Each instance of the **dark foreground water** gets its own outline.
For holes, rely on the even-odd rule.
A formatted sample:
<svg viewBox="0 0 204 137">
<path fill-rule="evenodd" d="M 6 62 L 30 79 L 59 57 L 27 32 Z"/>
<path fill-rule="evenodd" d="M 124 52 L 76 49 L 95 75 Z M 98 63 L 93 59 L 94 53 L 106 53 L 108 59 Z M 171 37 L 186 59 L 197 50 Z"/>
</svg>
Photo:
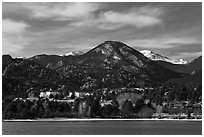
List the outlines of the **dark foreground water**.
<svg viewBox="0 0 204 137">
<path fill-rule="evenodd" d="M 201 135 L 202 133 L 202 122 L 200 121 L 145 121 L 124 121 L 120 120 L 115 121 L 109 120 L 110 121 L 104 120 L 106 121 L 54 121 L 45 121 L 23 122 L 2 122 L 2 134 L 5 135 L 11 135 L 13 134 L 18 135 L 23 135 L 21 134 L 28 135 L 72 135 L 70 134 L 77 135 L 132 135 L 168 135 Z"/>
</svg>

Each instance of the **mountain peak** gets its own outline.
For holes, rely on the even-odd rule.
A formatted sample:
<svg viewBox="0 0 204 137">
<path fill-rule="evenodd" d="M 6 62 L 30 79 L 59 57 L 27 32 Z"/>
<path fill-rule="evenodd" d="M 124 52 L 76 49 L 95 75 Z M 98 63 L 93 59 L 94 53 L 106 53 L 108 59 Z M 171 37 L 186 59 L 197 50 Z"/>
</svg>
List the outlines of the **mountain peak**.
<svg viewBox="0 0 204 137">
<path fill-rule="evenodd" d="M 154 61 L 163 61 L 168 62 L 174 64 L 185 64 L 188 62 L 183 60 L 184 59 L 171 59 L 167 57 L 153 52 L 148 50 L 143 50 L 141 51 L 140 51 L 143 55 L 150 59 Z"/>
<path fill-rule="evenodd" d="M 111 41 L 110 39 L 109 41 L 105 41 L 102 44 L 111 44 L 111 45 L 116 45 L 116 44 L 125 44 L 119 41 Z M 101 45 L 101 44 L 100 45 Z"/>
<path fill-rule="evenodd" d="M 91 63 L 95 65 L 95 62 L 100 62 L 101 65 L 111 64 L 113 66 L 117 66 L 121 68 L 123 67 L 130 66 L 134 66 L 135 68 L 139 68 L 144 66 L 146 63 L 151 61 L 148 59 L 142 54 L 138 51 L 121 42 L 115 41 L 105 41 L 83 55 L 83 61 L 80 62 L 84 62 L 88 63 L 93 62 Z"/>
<path fill-rule="evenodd" d="M 118 48 L 125 46 L 128 46 L 123 43 L 118 41 L 106 41 L 102 43 L 97 47 L 99 48 L 103 48 L 107 49 Z"/>
<path fill-rule="evenodd" d="M 109 55 L 120 50 L 124 50 L 123 49 L 131 51 L 132 50 L 133 50 L 132 48 L 121 42 L 117 41 L 106 41 L 102 43 L 93 49 L 93 51 L 98 52 L 100 52 L 104 55 Z"/>
</svg>

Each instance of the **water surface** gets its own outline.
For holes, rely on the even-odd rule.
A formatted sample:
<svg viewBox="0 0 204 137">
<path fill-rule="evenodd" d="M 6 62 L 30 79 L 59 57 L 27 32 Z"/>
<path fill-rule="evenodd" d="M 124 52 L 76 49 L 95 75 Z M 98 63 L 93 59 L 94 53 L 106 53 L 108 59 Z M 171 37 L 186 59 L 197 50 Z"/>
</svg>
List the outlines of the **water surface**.
<svg viewBox="0 0 204 137">
<path fill-rule="evenodd" d="M 2 122 L 2 134 L 5 135 L 201 135 L 202 133 L 202 122 L 200 121 L 162 121 L 158 120 L 151 121 L 147 120 L 141 121 L 142 120 L 136 121 L 132 121 L 116 120 L 118 121 L 110 120 L 107 120 L 103 121 L 49 121 L 43 121 L 21 122 Z"/>
</svg>

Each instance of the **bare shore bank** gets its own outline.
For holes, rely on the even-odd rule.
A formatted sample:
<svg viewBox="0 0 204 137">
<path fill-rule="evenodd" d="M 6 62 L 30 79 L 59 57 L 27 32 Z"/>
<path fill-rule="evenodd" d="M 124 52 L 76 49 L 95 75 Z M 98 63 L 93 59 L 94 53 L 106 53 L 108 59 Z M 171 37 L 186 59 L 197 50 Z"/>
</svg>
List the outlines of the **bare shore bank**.
<svg viewBox="0 0 204 137">
<path fill-rule="evenodd" d="M 3 120 L 3 122 L 27 122 L 48 121 L 53 121 L 51 122 L 58 121 L 62 122 L 65 121 L 107 121 L 105 120 L 109 121 L 107 120 L 114 121 L 202 121 L 202 119 L 160 119 L 156 118 L 148 119 L 109 119 L 93 118 L 84 119 L 80 118 L 70 118 L 72 119 L 68 118 L 42 118 L 38 119 L 15 119 Z"/>
</svg>

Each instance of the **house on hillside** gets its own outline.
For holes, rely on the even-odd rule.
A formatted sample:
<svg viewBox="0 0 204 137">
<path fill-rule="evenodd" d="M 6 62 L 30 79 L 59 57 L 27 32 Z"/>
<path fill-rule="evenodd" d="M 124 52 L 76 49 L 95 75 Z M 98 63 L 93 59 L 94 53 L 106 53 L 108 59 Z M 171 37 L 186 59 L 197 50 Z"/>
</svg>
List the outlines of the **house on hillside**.
<svg viewBox="0 0 204 137">
<path fill-rule="evenodd" d="M 51 94 L 52 95 L 54 96 L 60 93 L 57 91 L 53 91 L 51 88 L 49 91 L 41 92 L 40 93 L 39 97 L 45 98 L 49 98 Z"/>
</svg>

